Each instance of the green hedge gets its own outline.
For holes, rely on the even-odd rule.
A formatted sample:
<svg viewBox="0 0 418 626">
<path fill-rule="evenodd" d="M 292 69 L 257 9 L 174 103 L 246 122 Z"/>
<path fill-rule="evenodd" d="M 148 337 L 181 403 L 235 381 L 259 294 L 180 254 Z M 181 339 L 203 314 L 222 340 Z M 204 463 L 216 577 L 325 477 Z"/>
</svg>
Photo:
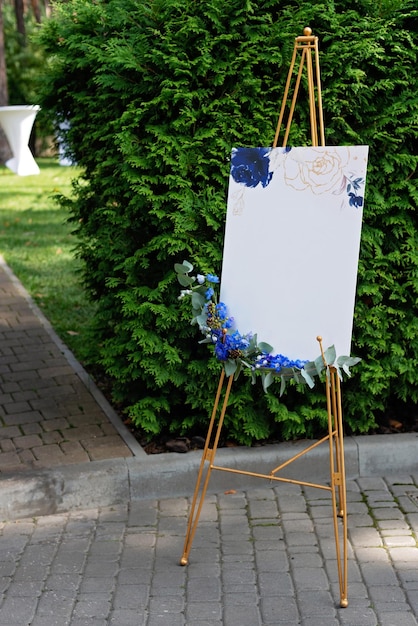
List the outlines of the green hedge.
<svg viewBox="0 0 418 626">
<path fill-rule="evenodd" d="M 417 194 L 418 84 L 417 71 L 418 15 L 414 1 L 349 0 L 329 2 L 273 0 L 255 2 L 238 0 L 73 0 L 55 7 L 54 17 L 43 26 L 40 39 L 51 59 L 44 78 L 42 104 L 57 122 L 68 120 L 71 125 L 66 137 L 71 155 L 86 172 L 76 186 L 76 200 L 60 199 L 68 209 L 79 241 L 78 252 L 85 264 L 84 283 L 98 307 L 91 353 L 112 380 L 115 401 L 121 402 L 132 420 L 146 432 L 200 432 L 210 412 L 220 367 L 204 346 L 199 346 L 197 327 L 191 327 L 188 307 L 179 302 L 174 263 L 189 259 L 201 272 L 220 272 L 230 152 L 235 145 L 271 145 L 295 39 L 309 25 L 320 39 L 320 54 L 327 143 L 371 145 L 352 353 L 364 358 L 344 387 L 344 407 L 347 426 L 353 433 L 372 430 L 378 415 L 401 403 L 408 410 L 418 399 L 418 334 L 417 311 L 418 271 Z M 326 419 L 322 386 L 308 392 L 292 387 L 282 400 L 243 379 L 234 387 L 225 432 L 244 444 L 273 435 L 286 438 L 316 435 Z M 301 93 L 289 145 L 299 145 L 310 141 L 305 93 Z"/>
</svg>

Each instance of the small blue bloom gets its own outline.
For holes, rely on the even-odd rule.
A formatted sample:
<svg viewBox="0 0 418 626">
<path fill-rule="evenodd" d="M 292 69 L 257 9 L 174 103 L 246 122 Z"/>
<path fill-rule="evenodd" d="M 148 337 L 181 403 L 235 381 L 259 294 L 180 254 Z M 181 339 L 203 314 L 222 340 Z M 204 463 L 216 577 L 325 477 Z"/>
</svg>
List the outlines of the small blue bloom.
<svg viewBox="0 0 418 626">
<path fill-rule="evenodd" d="M 210 300 L 214 294 L 214 291 L 212 287 L 209 287 L 205 292 L 205 296 L 206 300 Z"/>
<path fill-rule="evenodd" d="M 206 279 L 208 282 L 215 283 L 219 283 L 219 277 L 213 274 L 208 274 L 206 275 Z"/>
<path fill-rule="evenodd" d="M 271 181 L 273 173 L 269 171 L 270 159 L 269 161 L 270 148 L 236 148 L 232 150 L 231 167 L 231 175 L 235 182 L 243 184 L 248 187 L 253 188 L 260 184 L 265 188 Z"/>
<path fill-rule="evenodd" d="M 215 354 L 219 361 L 226 361 L 228 358 L 229 349 L 227 344 L 222 342 L 223 341 L 218 341 L 215 346 Z"/>
<path fill-rule="evenodd" d="M 220 318 L 224 319 L 227 315 L 227 308 L 225 304 L 226 303 L 221 302 L 216 305 L 216 310 Z"/>
<path fill-rule="evenodd" d="M 352 192 L 351 191 L 348 195 L 350 199 L 349 200 L 349 205 L 354 207 L 357 208 L 361 208 L 363 205 L 363 197 L 359 196 L 357 196 Z"/>
</svg>

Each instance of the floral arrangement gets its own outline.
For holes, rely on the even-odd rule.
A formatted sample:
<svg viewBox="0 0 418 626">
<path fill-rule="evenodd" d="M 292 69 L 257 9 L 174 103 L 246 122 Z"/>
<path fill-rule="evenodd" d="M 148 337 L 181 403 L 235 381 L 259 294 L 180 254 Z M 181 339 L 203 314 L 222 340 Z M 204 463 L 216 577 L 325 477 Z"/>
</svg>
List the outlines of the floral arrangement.
<svg viewBox="0 0 418 626">
<path fill-rule="evenodd" d="M 350 377 L 350 368 L 361 360 L 356 357 L 342 356 L 337 358 L 334 345 L 313 361 L 293 360 L 281 354 L 274 354 L 272 346 L 264 342 L 258 342 L 257 335 L 250 333 L 243 335 L 234 327 L 234 318 L 230 316 L 227 305 L 218 301 L 217 287 L 220 281 L 215 274 L 204 274 L 190 275 L 194 268 L 190 262 L 184 261 L 174 266 L 179 283 L 183 288 L 178 299 L 190 298 L 192 307 L 192 324 L 197 324 L 204 337 L 200 343 L 207 343 L 213 345 L 216 358 L 222 363 L 228 376 L 233 375 L 236 379 L 244 368 L 250 371 L 254 383 L 258 374 L 261 376 L 265 392 L 276 378 L 281 378 L 280 396 L 284 392 L 287 380 L 293 379 L 297 382 L 307 384 L 311 389 L 314 385 L 314 378 L 333 365 L 342 379 L 342 370 Z"/>
</svg>

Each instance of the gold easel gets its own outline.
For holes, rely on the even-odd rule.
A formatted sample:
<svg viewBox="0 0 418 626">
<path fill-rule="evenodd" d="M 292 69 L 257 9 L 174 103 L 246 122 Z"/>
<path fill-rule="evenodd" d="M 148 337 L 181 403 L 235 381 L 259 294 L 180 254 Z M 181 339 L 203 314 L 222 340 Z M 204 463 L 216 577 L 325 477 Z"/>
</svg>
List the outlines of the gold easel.
<svg viewBox="0 0 418 626">
<path fill-rule="evenodd" d="M 321 489 L 331 492 L 338 573 L 340 590 L 340 607 L 347 607 L 347 513 L 343 434 L 340 380 L 336 368 L 326 363 L 322 343 L 322 338 L 317 336 L 324 364 L 327 374 L 325 383 L 328 418 L 328 434 L 295 456 L 275 468 L 268 474 L 257 473 L 215 465 L 215 459 L 234 376 L 227 377 L 223 368 L 220 377 L 191 506 L 183 553 L 179 564 L 187 566 L 190 552 L 208 487 L 212 470 L 216 470 Z M 283 119 L 296 59 L 297 51 L 303 51 L 287 123 L 283 144 L 284 148 L 288 138 L 304 65 L 306 62 L 310 114 L 312 133 L 312 146 L 318 146 L 318 117 L 321 145 L 325 145 L 318 54 L 318 38 L 313 36 L 310 28 L 305 28 L 303 36 L 296 38 L 291 65 L 288 76 L 273 147 L 277 146 L 280 129 Z M 329 441 L 330 485 L 319 484 L 277 476 L 278 472 L 326 441 Z M 316 69 L 315 75 L 312 59 L 312 51 L 315 57 Z M 340 540 L 339 517 L 342 521 L 342 535 Z M 205 464 L 207 464 L 206 474 L 203 479 Z M 314 76 L 316 76 L 316 98 L 315 91 Z M 216 430 L 215 425 L 219 412 L 219 416 Z"/>
</svg>

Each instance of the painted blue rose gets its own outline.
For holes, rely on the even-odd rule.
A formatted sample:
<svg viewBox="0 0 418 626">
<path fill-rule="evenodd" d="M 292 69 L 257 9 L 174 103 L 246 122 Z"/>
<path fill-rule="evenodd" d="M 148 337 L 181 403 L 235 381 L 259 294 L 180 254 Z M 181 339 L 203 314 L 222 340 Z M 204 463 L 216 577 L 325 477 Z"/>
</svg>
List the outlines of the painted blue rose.
<svg viewBox="0 0 418 626">
<path fill-rule="evenodd" d="M 347 192 L 349 200 L 349 205 L 360 209 L 363 205 L 363 196 L 358 193 L 361 188 L 364 184 L 364 179 L 360 177 L 353 179 L 349 179 L 347 186 Z"/>
<path fill-rule="evenodd" d="M 356 195 L 352 192 L 348 193 L 349 199 L 349 205 L 354 207 L 357 208 L 361 208 L 363 205 L 363 197 L 358 195 Z"/>
<path fill-rule="evenodd" d="M 270 158 L 269 157 L 271 148 L 234 148 L 232 152 L 231 165 L 231 175 L 235 182 L 243 184 L 248 187 L 255 188 L 259 183 L 265 188 L 271 181 L 273 173 L 269 171 Z"/>
</svg>

